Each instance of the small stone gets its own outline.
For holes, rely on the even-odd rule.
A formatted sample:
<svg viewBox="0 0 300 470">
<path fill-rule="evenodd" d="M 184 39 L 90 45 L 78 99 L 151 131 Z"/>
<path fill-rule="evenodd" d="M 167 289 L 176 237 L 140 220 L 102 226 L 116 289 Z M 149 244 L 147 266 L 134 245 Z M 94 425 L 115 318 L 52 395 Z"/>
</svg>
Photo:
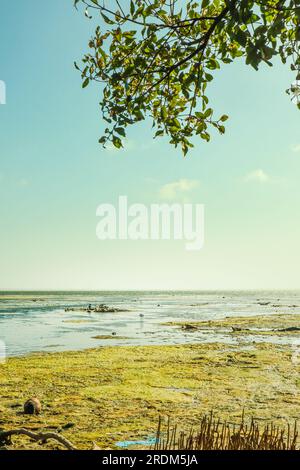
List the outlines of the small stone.
<svg viewBox="0 0 300 470">
<path fill-rule="evenodd" d="M 75 423 L 71 422 L 69 423 L 67 423 L 61 427 L 63 428 L 61 429 L 65 430 L 69 429 L 75 426 Z"/>
</svg>

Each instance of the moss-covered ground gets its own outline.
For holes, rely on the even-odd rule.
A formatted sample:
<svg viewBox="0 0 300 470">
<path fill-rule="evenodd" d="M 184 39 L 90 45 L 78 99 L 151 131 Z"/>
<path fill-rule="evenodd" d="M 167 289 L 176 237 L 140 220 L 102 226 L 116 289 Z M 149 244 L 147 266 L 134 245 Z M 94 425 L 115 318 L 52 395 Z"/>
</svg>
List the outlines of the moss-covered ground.
<svg viewBox="0 0 300 470">
<path fill-rule="evenodd" d="M 270 344 L 252 344 L 240 342 L 237 346 L 215 343 L 172 346 L 118 347 L 104 347 L 87 351 L 46 354 L 33 354 L 29 356 L 8 359 L 5 364 L 0 365 L 0 428 L 6 430 L 22 427 L 37 431 L 59 431 L 81 449 L 90 449 L 95 441 L 101 449 L 114 449 L 117 441 L 145 439 L 155 434 L 159 415 L 171 417 L 173 422 L 194 423 L 204 414 L 212 410 L 223 420 L 238 422 L 244 408 L 246 417 L 254 417 L 264 423 L 272 420 L 282 426 L 299 418 L 300 404 L 299 396 L 300 386 L 299 372 L 300 364 L 294 350 L 289 346 Z M 38 416 L 27 416 L 22 413 L 23 403 L 31 396 L 39 397 L 43 407 L 42 413 Z M 14 437 L 13 448 L 37 449 L 41 447 L 24 437 Z M 58 449 L 57 443 L 49 441 L 43 448 Z"/>
<path fill-rule="evenodd" d="M 286 335 L 300 337 L 300 314 L 271 314 L 273 315 L 268 315 L 236 317 L 228 317 L 219 320 L 203 321 L 173 322 L 166 324 L 169 326 L 178 327 L 191 332 L 196 331 L 235 334 L 259 335 L 284 336 Z"/>
</svg>

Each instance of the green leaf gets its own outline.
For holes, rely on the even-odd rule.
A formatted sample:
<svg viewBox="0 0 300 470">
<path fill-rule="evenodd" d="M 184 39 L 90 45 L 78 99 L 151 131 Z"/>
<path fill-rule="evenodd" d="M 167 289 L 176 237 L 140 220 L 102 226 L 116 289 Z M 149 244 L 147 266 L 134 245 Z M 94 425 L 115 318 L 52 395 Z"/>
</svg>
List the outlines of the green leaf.
<svg viewBox="0 0 300 470">
<path fill-rule="evenodd" d="M 130 11 L 131 15 L 134 15 L 135 9 L 135 5 L 133 0 L 131 0 L 130 5 Z"/>
<path fill-rule="evenodd" d="M 114 135 L 112 141 L 113 145 L 118 149 L 122 148 L 123 147 L 122 142 L 120 138 Z"/>
<path fill-rule="evenodd" d="M 126 137 L 125 129 L 120 127 L 116 127 L 118 128 L 115 128 L 115 131 L 120 135 L 124 137 Z"/>
<path fill-rule="evenodd" d="M 247 33 L 239 28 L 235 36 L 235 38 L 240 45 L 244 47 L 246 46 L 248 37 Z"/>
<path fill-rule="evenodd" d="M 161 114 L 163 119 L 166 120 L 168 116 L 168 112 L 165 106 L 163 106 L 161 110 Z"/>
<path fill-rule="evenodd" d="M 114 24 L 114 21 L 113 21 L 101 11 L 101 15 L 106 23 L 111 25 Z"/>
<path fill-rule="evenodd" d="M 82 85 L 82 88 L 86 88 L 89 84 L 90 81 L 88 77 L 86 78 L 85 79 Z"/>
<path fill-rule="evenodd" d="M 89 43 L 88 53 L 84 55 L 81 66 L 74 64 L 81 74 L 84 88 L 93 80 L 101 93 L 100 104 L 101 119 L 109 125 L 99 143 L 111 141 L 115 147 L 120 148 L 128 126 L 150 117 L 155 137 L 168 134 L 172 145 L 181 148 L 185 155 L 192 146 L 192 139 L 196 135 L 209 142 L 211 127 L 218 128 L 221 134 L 225 132 L 224 123 L 229 117 L 225 114 L 215 121 L 213 109 L 209 106 L 209 88 L 221 64 L 230 64 L 245 55 L 246 64 L 258 70 L 261 63 L 272 65 L 275 56 L 279 55 L 282 63 L 292 68 L 299 81 L 300 59 L 295 52 L 295 46 L 300 40 L 300 8 L 297 0 L 289 0 L 290 8 L 275 9 L 275 1 L 219 0 L 190 0 L 176 3 L 174 14 L 170 15 L 170 0 L 154 0 L 147 2 L 140 0 L 128 0 L 124 18 L 120 18 L 121 2 L 105 2 L 97 0 L 75 0 L 74 5 L 96 6 L 103 19 Z M 225 85 L 223 74 L 218 74 L 220 86 Z M 204 20 L 198 17 L 205 15 L 211 19 Z"/>
</svg>

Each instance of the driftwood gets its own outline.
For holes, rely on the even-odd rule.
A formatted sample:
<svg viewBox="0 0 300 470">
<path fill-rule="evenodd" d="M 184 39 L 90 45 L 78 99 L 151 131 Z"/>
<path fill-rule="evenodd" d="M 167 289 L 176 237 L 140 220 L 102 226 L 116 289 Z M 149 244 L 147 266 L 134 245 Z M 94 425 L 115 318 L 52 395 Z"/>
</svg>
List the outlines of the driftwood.
<svg viewBox="0 0 300 470">
<path fill-rule="evenodd" d="M 61 444 L 69 450 L 77 450 L 75 446 L 68 440 L 62 436 L 56 433 L 51 432 L 41 433 L 35 433 L 31 431 L 21 428 L 22 429 L 17 429 L 9 431 L 4 431 L 0 432 L 0 445 L 10 444 L 12 436 L 17 435 L 24 435 L 37 442 L 45 443 L 47 440 L 51 439 L 55 440 Z"/>
</svg>

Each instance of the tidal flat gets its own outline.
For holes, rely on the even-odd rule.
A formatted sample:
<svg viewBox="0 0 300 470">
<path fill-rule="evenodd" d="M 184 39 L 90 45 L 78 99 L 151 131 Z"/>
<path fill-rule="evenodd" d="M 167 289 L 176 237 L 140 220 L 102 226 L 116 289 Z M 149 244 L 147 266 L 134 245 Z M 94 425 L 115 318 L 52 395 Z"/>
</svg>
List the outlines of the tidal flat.
<svg viewBox="0 0 300 470">
<path fill-rule="evenodd" d="M 137 346 L 103 347 L 83 351 L 73 352 L 32 354 L 27 356 L 9 358 L 5 364 L 0 365 L 0 429 L 7 430 L 23 427 L 37 432 L 48 431 L 59 432 L 81 449 L 91 449 L 94 442 L 102 449 L 116 449 L 118 442 L 146 440 L 155 436 L 159 416 L 171 418 L 171 422 L 187 427 L 198 422 L 203 415 L 212 411 L 223 421 L 238 423 L 244 410 L 246 420 L 253 417 L 264 425 L 271 421 L 282 426 L 291 425 L 299 418 L 300 394 L 300 360 L 291 345 L 282 344 L 242 342 L 238 344 L 207 343 L 169 346 Z M 56 449 L 60 446 L 53 440 L 41 446 L 24 437 L 13 437 L 11 449 Z M 23 404 L 31 396 L 39 397 L 43 408 L 40 416 L 28 416 L 23 414 Z"/>
<path fill-rule="evenodd" d="M 260 315 L 248 317 L 227 317 L 219 320 L 172 322 L 167 323 L 164 325 L 178 328 L 191 333 L 196 332 L 231 335 L 235 336 L 238 334 L 243 335 L 249 338 L 251 336 L 265 336 L 274 337 L 295 336 L 295 340 L 300 338 L 300 314 L 291 314 L 287 315 L 283 314 L 273 314 L 271 315 Z"/>
</svg>

